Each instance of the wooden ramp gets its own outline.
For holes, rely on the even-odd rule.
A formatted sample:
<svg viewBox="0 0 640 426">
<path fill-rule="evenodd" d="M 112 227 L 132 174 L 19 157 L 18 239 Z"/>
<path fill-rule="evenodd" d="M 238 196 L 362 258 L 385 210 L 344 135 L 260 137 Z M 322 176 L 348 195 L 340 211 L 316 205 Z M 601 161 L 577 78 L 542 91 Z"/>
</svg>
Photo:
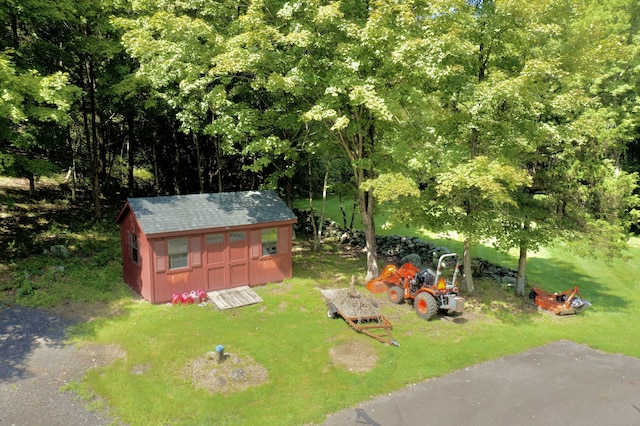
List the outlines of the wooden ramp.
<svg viewBox="0 0 640 426">
<path fill-rule="evenodd" d="M 240 287 L 216 291 L 208 292 L 207 295 L 217 309 L 224 310 L 249 305 L 259 303 L 264 300 L 248 286 Z"/>
</svg>

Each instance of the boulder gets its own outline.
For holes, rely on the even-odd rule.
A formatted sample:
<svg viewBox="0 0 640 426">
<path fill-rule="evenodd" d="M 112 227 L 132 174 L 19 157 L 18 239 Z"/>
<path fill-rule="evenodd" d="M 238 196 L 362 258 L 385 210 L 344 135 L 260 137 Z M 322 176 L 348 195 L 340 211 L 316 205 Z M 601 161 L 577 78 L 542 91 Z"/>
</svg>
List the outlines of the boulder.
<svg viewBox="0 0 640 426">
<path fill-rule="evenodd" d="M 400 265 L 402 265 L 406 263 L 410 263 L 414 265 L 415 266 L 419 267 L 422 265 L 421 256 L 416 253 L 410 253 L 410 254 L 403 256 L 400 261 Z"/>
<path fill-rule="evenodd" d="M 70 254 L 69 250 L 66 246 L 62 245 L 55 245 L 50 247 L 49 252 L 51 255 L 56 257 L 63 258 L 68 258 Z"/>
</svg>

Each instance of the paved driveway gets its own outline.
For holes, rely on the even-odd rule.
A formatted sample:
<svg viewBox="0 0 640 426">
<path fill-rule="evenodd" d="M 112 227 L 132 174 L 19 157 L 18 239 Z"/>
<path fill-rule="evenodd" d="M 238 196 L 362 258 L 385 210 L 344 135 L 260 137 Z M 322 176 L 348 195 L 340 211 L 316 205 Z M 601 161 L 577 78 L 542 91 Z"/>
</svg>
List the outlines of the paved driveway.
<svg viewBox="0 0 640 426">
<path fill-rule="evenodd" d="M 608 354 L 565 340 L 529 350 L 523 353 L 472 366 L 438 378 L 428 380 L 397 392 L 368 401 L 355 408 L 347 409 L 330 416 L 325 426 L 376 425 L 472 425 L 476 426 L 525 425 L 564 425 L 640 426 L 640 359 L 619 355 Z"/>
</svg>

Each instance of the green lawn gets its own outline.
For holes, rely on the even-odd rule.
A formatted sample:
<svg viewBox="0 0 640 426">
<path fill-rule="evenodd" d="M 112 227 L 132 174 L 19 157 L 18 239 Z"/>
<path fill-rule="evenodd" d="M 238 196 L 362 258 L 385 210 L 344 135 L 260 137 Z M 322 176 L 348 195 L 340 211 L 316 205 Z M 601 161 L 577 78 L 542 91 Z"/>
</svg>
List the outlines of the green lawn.
<svg viewBox="0 0 640 426">
<path fill-rule="evenodd" d="M 428 322 L 419 319 L 409 306 L 385 306 L 382 311 L 394 322 L 394 337 L 401 343 L 399 348 L 385 345 L 353 331 L 342 320 L 328 320 L 318 287 L 347 287 L 351 274 L 364 275 L 363 262 L 341 257 L 334 253 L 302 253 L 294 259 L 294 279 L 255 289 L 264 300 L 261 304 L 224 312 L 196 306 L 170 307 L 137 303 L 129 304 L 125 315 L 88 324 L 77 331 L 78 340 L 121 345 L 127 353 L 126 359 L 117 361 L 112 366 L 89 373 L 82 387 L 102 396 L 120 419 L 132 424 L 298 424 L 321 423 L 327 414 L 430 377 L 439 376 L 463 367 L 561 339 L 569 339 L 609 352 L 640 356 L 640 329 L 636 320 L 640 299 L 636 277 L 640 270 L 636 263 L 588 261 L 550 250 L 543 256 L 531 258 L 530 279 L 549 289 L 564 289 L 577 284 L 594 306 L 580 316 L 561 318 L 521 307 L 510 293 L 489 283 L 480 283 L 480 294 L 474 302 L 467 322 L 454 322 L 441 319 Z M 181 370 L 190 361 L 213 349 L 218 344 L 224 344 L 229 352 L 251 356 L 269 371 L 268 381 L 257 387 L 230 395 L 212 395 L 194 388 Z M 368 373 L 353 373 L 335 365 L 329 354 L 330 348 L 355 339 L 373 348 L 378 358 L 377 366 Z M 144 375 L 132 374 L 134 367 L 142 364 L 150 367 Z M 640 253 L 635 239 L 630 254 L 637 259 Z M 383 307 L 384 295 L 377 295 Z"/>
<path fill-rule="evenodd" d="M 39 257 L 11 266 L 15 277 L 25 277 L 26 271 L 41 271 L 32 293 L 22 296 L 23 303 L 29 304 L 43 295 L 55 294 L 53 287 L 62 286 L 80 302 L 83 288 L 99 287 L 113 296 L 101 302 L 118 308 L 120 315 L 98 318 L 73 329 L 73 340 L 79 344 L 118 344 L 127 356 L 106 367 L 90 371 L 74 389 L 87 397 L 99 396 L 115 417 L 130 425 L 163 424 L 194 424 L 243 425 L 264 424 L 293 425 L 322 423 L 326 415 L 375 396 L 476 363 L 511 354 L 561 339 L 573 340 L 604 351 L 640 357 L 640 327 L 636 314 L 639 310 L 640 240 L 634 239 L 628 253 L 631 261 L 616 259 L 582 259 L 555 247 L 530 256 L 528 280 L 550 290 L 564 290 L 579 284 L 583 296 L 594 304 L 580 316 L 560 318 L 536 311 L 511 293 L 490 282 L 478 282 L 478 293 L 468 299 L 468 311 L 455 321 L 442 317 L 429 322 L 419 319 L 408 305 L 389 305 L 383 295 L 376 295 L 383 313 L 391 319 L 400 347 L 386 346 L 349 328 L 343 320 L 328 320 L 320 288 L 348 286 L 352 274 L 363 284 L 365 260 L 342 255 L 335 246 L 328 245 L 318 252 L 311 252 L 296 243 L 293 279 L 256 288 L 264 303 L 222 312 L 207 307 L 152 305 L 128 297 L 117 273 L 118 259 L 105 259 L 104 252 L 117 257 L 117 226 L 109 224 L 91 229 L 92 238 L 73 237 L 74 249 L 86 258 L 89 267 L 75 257 L 69 260 L 49 260 Z M 212 394 L 194 387 L 184 367 L 213 349 L 223 343 L 227 352 L 254 359 L 269 372 L 264 384 L 233 394 Z M 330 354 L 331 348 L 354 340 L 368 348 L 378 357 L 376 366 L 369 372 L 355 373 L 336 364 Z M 414 234 L 459 251 L 459 240 L 435 236 L 402 225 L 391 229 L 391 233 Z M 514 267 L 516 258 L 498 253 L 484 246 L 473 254 Z M 65 263 L 65 271 L 55 278 L 54 265 Z M 138 366 L 144 366 L 144 373 L 138 374 Z"/>
</svg>

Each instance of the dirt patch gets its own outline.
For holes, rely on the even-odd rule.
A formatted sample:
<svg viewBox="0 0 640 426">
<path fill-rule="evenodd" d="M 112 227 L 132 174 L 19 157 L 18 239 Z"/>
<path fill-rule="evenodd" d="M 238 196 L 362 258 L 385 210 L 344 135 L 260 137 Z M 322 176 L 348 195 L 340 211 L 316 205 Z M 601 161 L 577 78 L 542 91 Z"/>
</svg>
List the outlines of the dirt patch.
<svg viewBox="0 0 640 426">
<path fill-rule="evenodd" d="M 131 374 L 137 375 L 141 375 L 146 373 L 149 369 L 151 367 L 147 364 L 138 364 L 133 366 L 131 370 L 130 369 Z"/>
<path fill-rule="evenodd" d="M 126 351 L 121 346 L 114 344 L 103 345 L 97 344 L 87 344 L 76 348 L 74 355 L 78 358 L 78 367 L 83 370 L 87 370 L 91 368 L 99 368 L 108 366 L 117 360 L 126 358 Z"/>
<path fill-rule="evenodd" d="M 203 356 L 191 362 L 183 369 L 183 373 L 194 386 L 199 389 L 206 389 L 210 394 L 219 393 L 230 393 L 244 390 L 261 384 L 267 381 L 268 377 L 268 371 L 261 365 L 248 356 L 241 357 L 238 355 L 230 353 L 225 353 L 223 362 L 219 362 L 219 354 L 216 352 L 208 352 Z"/>
<path fill-rule="evenodd" d="M 102 302 L 76 302 L 66 301 L 55 307 L 46 310 L 52 313 L 63 318 L 75 322 L 90 322 L 100 318 L 114 318 L 126 314 L 124 307 L 128 300 L 122 300 L 108 303 Z M 148 303 L 137 294 L 131 291 L 131 298 L 141 303 Z"/>
<path fill-rule="evenodd" d="M 330 354 L 335 365 L 346 369 L 353 372 L 367 372 L 372 370 L 377 365 L 378 357 L 374 348 L 362 342 L 354 340 L 331 348 L 330 350 Z"/>
</svg>

